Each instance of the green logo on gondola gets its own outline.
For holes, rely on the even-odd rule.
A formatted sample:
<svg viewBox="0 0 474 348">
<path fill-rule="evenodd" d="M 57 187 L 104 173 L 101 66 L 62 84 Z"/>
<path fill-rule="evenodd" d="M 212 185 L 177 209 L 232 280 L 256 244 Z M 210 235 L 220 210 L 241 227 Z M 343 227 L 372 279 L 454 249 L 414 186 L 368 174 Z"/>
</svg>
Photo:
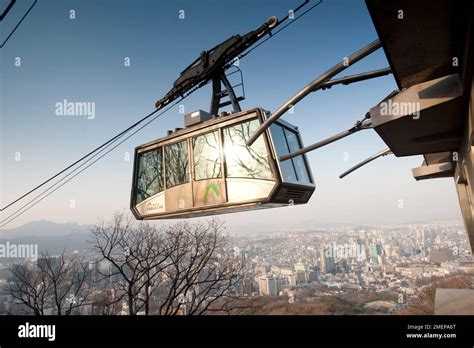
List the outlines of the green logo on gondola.
<svg viewBox="0 0 474 348">
<path fill-rule="evenodd" d="M 205 201 L 207 200 L 207 197 L 211 189 L 212 190 L 213 190 L 216 195 L 216 196 L 220 196 L 220 192 L 217 186 L 214 182 L 213 182 L 206 186 L 206 188 L 205 193 L 202 200 Z"/>
</svg>

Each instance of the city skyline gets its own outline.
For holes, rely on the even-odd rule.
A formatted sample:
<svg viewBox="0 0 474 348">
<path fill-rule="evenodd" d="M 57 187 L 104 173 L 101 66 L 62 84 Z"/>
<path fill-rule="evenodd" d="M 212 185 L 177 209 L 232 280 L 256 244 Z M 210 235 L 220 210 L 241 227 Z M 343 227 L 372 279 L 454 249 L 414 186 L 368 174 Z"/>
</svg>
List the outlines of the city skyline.
<svg viewBox="0 0 474 348">
<path fill-rule="evenodd" d="M 469 243 L 461 221 L 425 224 L 397 225 L 383 228 L 343 227 L 315 230 L 248 233 L 232 236 L 215 256 L 215 264 L 237 265 L 243 273 L 238 273 L 230 289 L 232 296 L 246 304 L 234 314 L 426 314 L 431 314 L 435 299 L 427 295 L 426 289 L 438 283 L 461 282 L 466 289 L 472 286 L 469 280 L 474 270 Z M 62 264 L 64 260 L 79 261 L 88 269 L 89 285 L 80 291 L 84 298 L 76 297 L 78 301 L 99 297 L 104 294 L 102 287 L 119 287 L 121 278 L 114 275 L 112 264 L 97 253 L 96 247 L 71 251 L 64 249 L 58 253 L 42 248 L 35 258 L 27 257 L 3 256 L 4 261 L 0 262 L 0 285 L 8 283 L 10 266 L 14 270 L 28 269 L 41 271 L 45 262 L 55 265 Z M 189 314 L 202 289 L 197 284 L 192 291 L 184 291 L 178 301 L 183 308 L 173 314 Z M 93 302 L 75 307 L 73 314 L 100 314 L 103 309 L 99 303 Z M 15 313 L 22 310 L 8 295 L 0 299 L 0 311 Z M 154 294 L 149 300 L 161 302 L 160 293 L 167 288 L 167 275 L 151 290 Z M 125 315 L 129 314 L 126 300 L 116 304 L 111 314 Z M 112 272 L 108 281 L 98 276 L 99 272 Z M 42 309 L 46 315 L 55 314 L 54 306 Z M 151 312 L 138 311 L 133 314 L 155 314 L 156 304 Z M 15 246 L 18 240 L 10 237 L 8 247 Z M 91 231 L 91 237 L 98 235 Z"/>
</svg>

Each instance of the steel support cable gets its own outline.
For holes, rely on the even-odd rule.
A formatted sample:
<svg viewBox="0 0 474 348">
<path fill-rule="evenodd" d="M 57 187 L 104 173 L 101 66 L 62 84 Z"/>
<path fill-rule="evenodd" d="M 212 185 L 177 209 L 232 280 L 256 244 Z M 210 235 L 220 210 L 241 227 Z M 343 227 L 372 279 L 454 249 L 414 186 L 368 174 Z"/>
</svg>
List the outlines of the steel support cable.
<svg viewBox="0 0 474 348">
<path fill-rule="evenodd" d="M 164 110 L 150 120 L 111 148 L 106 152 L 99 157 L 94 161 L 81 170 L 57 187 L 55 189 L 54 187 L 67 178 L 100 153 L 100 152 L 89 159 L 76 168 L 39 194 L 25 204 L 0 222 L 0 227 L 4 227 L 9 223 L 14 220 L 49 196 L 57 190 L 87 169 L 134 135 L 165 113 L 170 109 L 179 103 L 186 98 L 189 94 L 179 100 L 170 105 Z M 156 113 L 158 109 L 153 112 L 153 114 Z M 112 143 L 107 146 L 110 146 L 114 143 Z M 52 192 L 46 193 L 51 190 Z M 101 152 L 107 148 L 101 150 Z"/>
<path fill-rule="evenodd" d="M 0 207 L 0 212 L 5 210 L 53 180 L 66 172 L 97 152 L 102 149 L 110 145 L 149 118 L 162 108 L 158 108 L 137 122 L 99 146 L 88 153 L 73 163 L 69 165 L 27 192 L 1 208 Z M 279 29 L 251 49 L 239 56 L 239 59 L 245 56 L 269 39 L 273 37 L 286 28 L 298 20 L 317 6 L 323 2 L 321 0 Z M 308 0 L 296 8 L 293 13 L 295 13 L 310 1 Z M 204 85 L 200 84 L 189 91 L 188 95 L 194 91 L 195 91 L 196 87 L 201 87 Z M 283 22 L 289 18 L 289 14 L 280 21 Z"/>
<path fill-rule="evenodd" d="M 280 32 L 285 29 L 289 26 L 294 23 L 306 14 L 322 3 L 323 0 L 321 0 L 315 4 L 302 13 L 298 16 L 293 19 L 285 25 L 274 32 L 271 32 L 269 36 L 260 42 L 249 50 L 241 54 L 238 58 L 240 59 L 244 57 L 261 45 L 265 42 L 277 35 Z M 309 1 L 305 1 L 302 5 L 299 6 L 294 10 L 294 14 L 295 13 Z M 283 22 L 289 18 L 289 14 L 281 20 L 280 23 Z"/>
<path fill-rule="evenodd" d="M 16 199 L 11 202 L 0 209 L 0 212 L 3 211 L 16 203 L 61 175 L 77 165 L 81 162 L 100 150 L 108 146 L 135 128 L 161 110 L 163 108 L 158 108 L 153 111 L 135 123 L 116 135 L 110 139 L 71 164 L 66 167 L 47 179 Z M 189 91 L 189 92 L 186 96 L 195 91 L 194 89 Z M 166 110 L 169 110 L 169 106 Z M 185 99 L 183 97 L 181 100 Z M 172 106 L 176 104 L 171 104 Z"/>
<path fill-rule="evenodd" d="M 134 128 L 144 120 L 150 117 L 160 109 L 158 109 L 148 115 L 143 119 L 139 121 L 125 130 L 118 134 L 101 145 L 88 153 L 70 165 L 61 170 L 49 178 L 33 188 L 27 192 L 11 202 L 0 209 L 2 211 L 8 208 L 24 198 L 45 185 L 75 166 L 87 158 L 101 149 L 109 145 L 132 129 Z"/>
</svg>

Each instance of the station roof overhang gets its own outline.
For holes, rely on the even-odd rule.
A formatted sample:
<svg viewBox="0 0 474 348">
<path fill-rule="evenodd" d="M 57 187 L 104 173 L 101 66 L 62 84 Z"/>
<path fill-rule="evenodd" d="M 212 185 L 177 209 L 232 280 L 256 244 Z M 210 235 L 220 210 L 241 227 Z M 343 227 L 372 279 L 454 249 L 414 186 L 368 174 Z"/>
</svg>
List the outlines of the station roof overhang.
<svg viewBox="0 0 474 348">
<path fill-rule="evenodd" d="M 473 3 L 466 1 L 435 0 L 423 1 L 395 0 L 391 1 L 373 0 L 366 0 L 366 4 L 398 86 L 399 92 L 389 98 L 403 102 L 414 102 L 421 106 L 420 114 L 415 118 L 409 113 L 384 118 L 380 116 L 380 103 L 370 111 L 375 130 L 396 156 L 425 155 L 425 164 L 430 162 L 426 155 L 455 151 L 460 147 L 463 137 L 472 78 L 472 67 L 474 63 L 473 46 L 472 19 L 474 11 Z M 441 177 L 452 171 L 445 165 L 434 163 L 434 167 L 438 167 Z M 437 177 L 424 167 L 425 172 L 421 173 L 420 179 L 424 178 Z"/>
</svg>

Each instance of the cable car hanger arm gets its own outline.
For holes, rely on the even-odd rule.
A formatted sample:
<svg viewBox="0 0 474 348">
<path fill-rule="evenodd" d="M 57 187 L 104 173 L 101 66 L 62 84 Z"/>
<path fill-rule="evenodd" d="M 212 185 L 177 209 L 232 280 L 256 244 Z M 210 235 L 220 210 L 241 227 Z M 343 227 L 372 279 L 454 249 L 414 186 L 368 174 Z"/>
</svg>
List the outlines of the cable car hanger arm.
<svg viewBox="0 0 474 348">
<path fill-rule="evenodd" d="M 378 38 L 372 42 L 343 60 L 316 78 L 276 110 L 254 133 L 246 143 L 250 147 L 262 133 L 273 123 L 277 120 L 289 109 L 309 94 L 317 90 L 325 83 L 335 76 L 355 63 L 379 49 L 383 46 Z"/>
<path fill-rule="evenodd" d="M 391 148 L 387 148 L 377 153 L 362 161 L 340 175 L 339 176 L 340 180 L 346 176 L 354 171 L 371 162 L 381 157 L 392 154 L 394 153 L 389 149 Z"/>
<path fill-rule="evenodd" d="M 280 155 L 279 160 L 282 161 L 287 160 L 324 146 L 341 139 L 345 137 L 355 133 L 361 130 L 372 128 L 372 122 L 370 118 L 370 112 L 367 112 L 363 120 L 357 121 L 353 127 L 349 129 L 336 134 L 326 139 L 300 149 L 281 156 Z M 387 100 L 399 92 L 395 90 L 388 95 L 383 99 L 383 101 Z M 349 76 L 348 79 L 352 79 L 352 76 Z M 346 78 L 341 79 L 337 79 L 340 81 Z M 380 69 L 381 71 L 386 69 Z M 358 75 L 363 75 L 362 73 Z"/>
<path fill-rule="evenodd" d="M 336 134 L 321 141 L 285 155 L 280 156 L 278 160 L 283 161 L 292 158 L 324 146 L 353 134 L 361 130 L 371 128 L 369 117 L 371 116 L 367 113 L 363 121 L 357 121 L 355 125 L 349 129 Z M 326 82 L 313 91 L 314 92 L 320 89 L 328 89 L 335 85 L 340 84 L 347 85 L 356 82 L 387 75 L 391 73 L 391 69 L 388 67 L 380 69 L 358 74 L 347 76 L 337 79 L 330 80 Z"/>
<path fill-rule="evenodd" d="M 367 72 L 346 76 L 337 79 L 333 79 L 326 82 L 319 87 L 315 90 L 313 92 L 320 90 L 330 89 L 332 86 L 340 84 L 344 85 L 348 85 L 355 82 L 358 82 L 370 79 L 388 75 L 392 72 L 390 66 L 385 68 L 379 69 Z"/>
<path fill-rule="evenodd" d="M 372 126 L 369 113 L 367 113 L 364 119 L 356 122 L 354 126 L 349 129 L 343 131 L 334 135 L 323 140 L 313 144 L 287 154 L 280 156 L 279 159 L 280 161 L 284 161 L 306 153 L 314 150 L 334 142 L 362 130 L 372 128 Z"/>
</svg>

